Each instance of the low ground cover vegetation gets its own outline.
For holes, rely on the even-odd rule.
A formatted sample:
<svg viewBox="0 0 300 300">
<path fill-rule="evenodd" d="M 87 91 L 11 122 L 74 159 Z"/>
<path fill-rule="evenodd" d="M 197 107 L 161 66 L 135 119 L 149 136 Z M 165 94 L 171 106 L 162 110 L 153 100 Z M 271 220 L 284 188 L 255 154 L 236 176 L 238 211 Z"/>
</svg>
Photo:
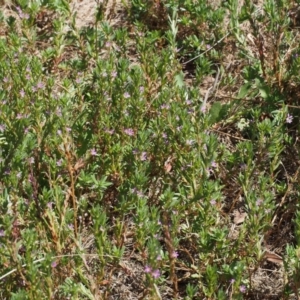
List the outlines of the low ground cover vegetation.
<svg viewBox="0 0 300 300">
<path fill-rule="evenodd" d="M 0 299 L 299 299 L 300 257 L 299 164 L 299 79 L 300 57 L 299 39 L 300 9 L 296 0 L 237 1 L 169 0 L 95 1 L 95 10 L 89 12 L 92 22 L 78 23 L 80 13 L 73 2 L 61 0 L 15 0 L 1 4 L 0 27 Z"/>
</svg>

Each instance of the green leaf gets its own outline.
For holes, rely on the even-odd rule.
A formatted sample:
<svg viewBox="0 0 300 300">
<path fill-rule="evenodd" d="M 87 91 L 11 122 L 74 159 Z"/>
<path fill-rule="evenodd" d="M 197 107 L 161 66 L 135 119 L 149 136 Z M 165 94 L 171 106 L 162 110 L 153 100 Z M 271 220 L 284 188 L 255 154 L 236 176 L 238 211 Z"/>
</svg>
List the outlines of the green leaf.
<svg viewBox="0 0 300 300">
<path fill-rule="evenodd" d="M 227 114 L 228 109 L 228 105 L 222 105 L 222 103 L 220 102 L 214 102 L 209 112 L 209 123 L 212 124 L 216 123 L 222 120 Z"/>
<path fill-rule="evenodd" d="M 175 76 L 175 83 L 178 88 L 180 88 L 184 87 L 185 83 L 184 85 L 184 76 L 183 72 L 181 72 Z"/>
<path fill-rule="evenodd" d="M 245 97 L 249 92 L 251 88 L 251 83 L 247 82 L 249 83 L 245 83 L 240 89 L 239 93 L 237 97 L 241 99 Z"/>
</svg>

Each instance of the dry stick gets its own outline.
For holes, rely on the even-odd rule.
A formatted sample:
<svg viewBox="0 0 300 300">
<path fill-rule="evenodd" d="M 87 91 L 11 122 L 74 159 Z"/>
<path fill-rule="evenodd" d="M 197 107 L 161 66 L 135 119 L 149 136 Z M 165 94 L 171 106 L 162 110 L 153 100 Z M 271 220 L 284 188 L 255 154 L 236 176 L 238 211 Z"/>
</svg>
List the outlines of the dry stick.
<svg viewBox="0 0 300 300">
<path fill-rule="evenodd" d="M 173 283 L 174 289 L 174 298 L 177 299 L 178 295 L 178 281 L 177 276 L 175 270 L 175 262 L 176 258 L 174 256 L 175 251 L 173 246 L 171 237 L 168 225 L 168 217 L 166 212 L 164 212 L 162 217 L 163 223 L 163 227 L 164 239 L 169 256 L 170 266 L 170 278 Z"/>
<path fill-rule="evenodd" d="M 50 259 L 62 258 L 66 257 L 83 256 L 92 256 L 96 257 L 99 255 L 97 254 L 69 254 L 65 255 L 54 256 Z M 15 268 L 1 276 L 0 275 L 0 280 L 4 279 L 5 278 L 17 271 L 17 268 Z M 34 261 L 33 260 L 33 264 L 36 264 L 45 260 L 47 259 L 44 257 Z M 119 258 L 116 256 L 108 255 L 104 255 L 102 256 L 109 257 L 114 257 Z M 24 268 L 28 265 L 26 264 L 24 264 L 20 267 Z"/>
<path fill-rule="evenodd" d="M 222 41 L 228 36 L 232 33 L 230 32 L 227 33 L 227 34 L 218 41 L 212 46 L 208 49 L 202 53 L 193 58 L 188 61 L 183 63 L 183 65 L 187 64 L 200 57 L 205 54 L 211 50 Z"/>
<path fill-rule="evenodd" d="M 286 173 L 287 179 L 287 184 L 288 186 L 286 191 L 284 195 L 281 200 L 280 204 L 278 205 L 275 213 L 271 223 L 273 225 L 277 217 L 278 211 L 278 209 L 282 207 L 284 203 L 286 198 L 290 191 L 292 187 L 292 185 L 289 180 L 287 171 L 283 163 L 281 162 L 282 165 Z M 298 175 L 300 168 L 300 167 L 299 167 L 293 177 L 292 182 L 293 183 Z"/>
<path fill-rule="evenodd" d="M 77 223 L 77 206 L 75 193 L 75 189 L 74 174 L 73 175 L 74 171 L 72 164 L 69 150 L 68 152 L 68 148 L 65 143 L 64 148 L 65 146 L 65 148 L 67 160 L 69 176 L 70 176 L 71 183 L 70 190 L 72 199 L 72 203 L 74 212 L 74 233 L 76 239 L 77 237 L 77 230 L 78 232 Z"/>
</svg>

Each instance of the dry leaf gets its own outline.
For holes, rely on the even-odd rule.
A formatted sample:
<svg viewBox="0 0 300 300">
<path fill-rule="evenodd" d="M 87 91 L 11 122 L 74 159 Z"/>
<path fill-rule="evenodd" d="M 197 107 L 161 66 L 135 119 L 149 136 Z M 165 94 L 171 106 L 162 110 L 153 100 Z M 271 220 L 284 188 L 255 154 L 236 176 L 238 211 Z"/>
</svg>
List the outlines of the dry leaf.
<svg viewBox="0 0 300 300">
<path fill-rule="evenodd" d="M 173 159 L 170 157 L 169 157 L 164 164 L 164 168 L 166 173 L 169 173 L 172 169 L 172 164 L 171 164 Z"/>
<path fill-rule="evenodd" d="M 264 255 L 267 260 L 267 261 L 282 265 L 283 264 L 283 260 L 282 260 L 281 256 L 280 256 L 275 253 L 271 252 L 267 250 L 266 250 Z"/>
<path fill-rule="evenodd" d="M 234 217 L 233 222 L 238 225 L 239 224 L 243 223 L 245 218 L 247 215 L 247 213 L 246 212 L 242 212 L 242 214 L 239 210 L 235 210 L 234 213 Z"/>
<path fill-rule="evenodd" d="M 76 163 L 74 167 L 75 172 L 76 171 L 80 169 L 85 166 L 85 163 L 83 159 L 81 157 Z"/>
</svg>

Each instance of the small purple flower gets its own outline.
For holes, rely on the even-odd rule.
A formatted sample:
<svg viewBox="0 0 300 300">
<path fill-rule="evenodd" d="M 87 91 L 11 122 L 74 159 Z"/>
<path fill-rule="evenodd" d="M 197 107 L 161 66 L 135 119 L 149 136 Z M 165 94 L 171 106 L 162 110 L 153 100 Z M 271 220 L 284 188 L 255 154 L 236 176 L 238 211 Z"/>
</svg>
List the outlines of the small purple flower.
<svg viewBox="0 0 300 300">
<path fill-rule="evenodd" d="M 177 258 L 178 256 L 178 252 L 177 251 L 173 251 L 171 254 L 171 258 Z"/>
<path fill-rule="evenodd" d="M 130 136 L 133 136 L 134 134 L 134 130 L 131 128 L 127 128 L 129 129 L 125 129 L 124 132 L 126 134 Z"/>
<path fill-rule="evenodd" d="M 6 125 L 2 124 L 0 124 L 0 131 L 2 134 L 5 130 L 6 129 Z"/>
<path fill-rule="evenodd" d="M 116 78 L 117 76 L 117 72 L 115 71 L 114 70 L 111 74 L 112 79 L 113 78 Z"/>
<path fill-rule="evenodd" d="M 144 269 L 144 272 L 147 273 L 151 273 L 152 270 L 150 266 L 146 265 Z"/>
<path fill-rule="evenodd" d="M 103 131 L 111 135 L 114 134 L 115 131 L 112 129 L 106 129 Z"/>
<path fill-rule="evenodd" d="M 236 280 L 232 278 L 230 281 L 230 284 L 233 284 L 235 281 Z"/>
<path fill-rule="evenodd" d="M 210 202 L 211 205 L 216 205 L 216 200 L 214 199 L 213 198 Z"/>
<path fill-rule="evenodd" d="M 263 202 L 263 200 L 261 199 L 257 199 L 256 204 L 258 206 L 260 206 Z"/>
<path fill-rule="evenodd" d="M 125 91 L 124 96 L 125 99 L 130 98 L 130 95 L 127 91 L 126 93 Z"/>
<path fill-rule="evenodd" d="M 207 109 L 206 106 L 207 105 L 202 105 L 200 109 L 202 113 L 205 113 Z"/>
<path fill-rule="evenodd" d="M 246 286 L 245 285 L 241 285 L 240 288 L 239 288 L 241 293 L 245 293 L 246 291 Z"/>
<path fill-rule="evenodd" d="M 20 179 L 22 175 L 22 172 L 18 172 L 16 176 L 17 176 L 18 179 Z"/>
<path fill-rule="evenodd" d="M 68 224 L 68 228 L 71 230 L 75 229 L 74 228 L 74 225 L 72 224 Z"/>
<path fill-rule="evenodd" d="M 33 157 L 30 157 L 29 159 L 29 163 L 32 164 L 34 164 L 35 160 Z"/>
<path fill-rule="evenodd" d="M 162 109 L 170 110 L 168 109 L 170 109 L 170 105 L 168 104 L 164 104 L 159 107 Z"/>
<path fill-rule="evenodd" d="M 152 274 L 153 278 L 157 279 L 158 278 L 160 277 L 160 272 L 157 268 L 156 270 L 152 271 Z"/>
<path fill-rule="evenodd" d="M 58 265 L 57 261 L 53 261 L 51 264 L 52 269 L 53 268 L 56 268 L 57 264 Z"/>
<path fill-rule="evenodd" d="M 82 82 L 82 78 L 78 77 L 75 79 L 75 81 L 78 85 L 79 84 Z"/>
<path fill-rule="evenodd" d="M 288 123 L 288 124 L 292 123 L 293 119 L 293 116 L 289 114 L 288 114 L 286 119 L 286 123 Z"/>
<path fill-rule="evenodd" d="M 144 195 L 142 191 L 138 190 L 136 192 L 137 196 L 142 197 L 144 197 Z"/>
<path fill-rule="evenodd" d="M 7 77 L 4 77 L 3 80 L 6 84 L 9 80 Z"/>
<path fill-rule="evenodd" d="M 5 235 L 5 231 L 1 229 L 0 232 L 0 237 L 4 237 Z"/>
<path fill-rule="evenodd" d="M 62 135 L 62 131 L 61 130 L 57 130 L 57 133 L 60 137 Z"/>
<path fill-rule="evenodd" d="M 20 92 L 20 96 L 23 98 L 25 96 L 25 92 L 23 88 Z"/>
<path fill-rule="evenodd" d="M 162 260 L 162 256 L 160 255 L 158 255 L 156 259 L 157 261 L 161 261 Z"/>
<path fill-rule="evenodd" d="M 60 159 L 56 162 L 57 166 L 61 166 L 63 162 L 63 161 L 64 160 Z"/>
<path fill-rule="evenodd" d="M 40 81 L 38 82 L 36 87 L 39 89 L 44 89 L 45 85 L 42 81 Z"/>
<path fill-rule="evenodd" d="M 140 156 L 140 160 L 142 161 L 146 161 L 147 159 L 147 152 L 142 152 Z"/>
<path fill-rule="evenodd" d="M 142 86 L 140 86 L 139 89 L 140 92 L 144 92 L 144 87 Z"/>
<path fill-rule="evenodd" d="M 94 149 L 96 148 L 94 148 L 90 150 L 90 152 L 92 156 L 96 156 L 97 154 L 96 150 Z"/>
<path fill-rule="evenodd" d="M 191 100 L 187 100 L 185 101 L 187 105 L 193 104 L 192 103 L 192 101 Z"/>
<path fill-rule="evenodd" d="M 168 137 L 166 133 L 162 133 L 162 137 L 165 139 L 169 138 Z"/>
<path fill-rule="evenodd" d="M 212 167 L 215 168 L 217 167 L 217 164 L 214 160 L 211 164 Z"/>
<path fill-rule="evenodd" d="M 53 208 L 53 204 L 55 203 L 51 202 L 49 202 L 48 201 L 47 206 L 51 211 Z"/>
</svg>

